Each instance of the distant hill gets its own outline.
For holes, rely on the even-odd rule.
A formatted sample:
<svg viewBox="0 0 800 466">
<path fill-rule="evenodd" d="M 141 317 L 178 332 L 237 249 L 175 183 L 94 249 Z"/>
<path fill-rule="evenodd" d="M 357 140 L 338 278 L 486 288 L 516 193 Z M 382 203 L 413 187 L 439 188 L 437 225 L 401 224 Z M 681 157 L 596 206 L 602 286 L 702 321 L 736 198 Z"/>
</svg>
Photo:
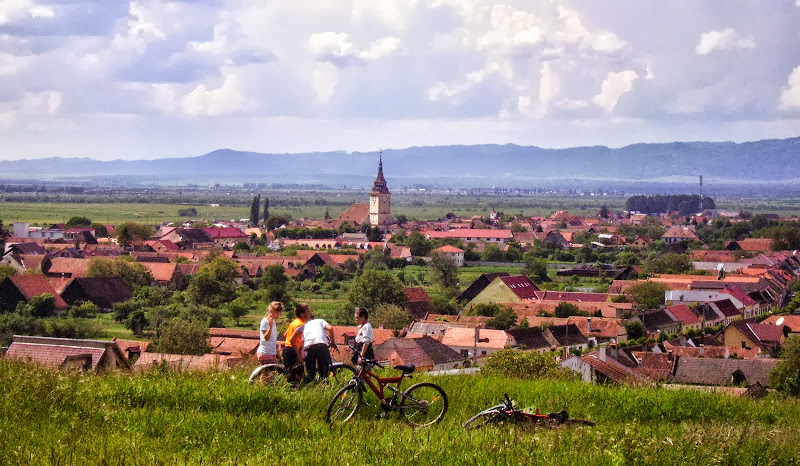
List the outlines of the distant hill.
<svg viewBox="0 0 800 466">
<path fill-rule="evenodd" d="M 551 149 L 510 144 L 492 145 L 415 147 L 383 151 L 385 174 L 391 185 L 443 182 L 465 186 L 497 184 L 507 186 L 534 186 L 569 180 L 581 180 L 633 182 L 696 182 L 698 174 L 716 183 L 800 183 L 800 137 L 788 139 L 739 143 L 727 142 L 680 142 L 657 144 L 636 144 L 616 149 L 600 146 Z M 100 161 L 87 158 L 52 158 L 28 160 L 0 161 L 0 178 L 30 179 L 120 177 L 157 182 L 206 184 L 216 182 L 304 183 L 367 185 L 375 178 L 378 152 L 365 153 L 340 151 L 286 154 L 271 154 L 220 149 L 197 157 L 131 161 Z"/>
</svg>

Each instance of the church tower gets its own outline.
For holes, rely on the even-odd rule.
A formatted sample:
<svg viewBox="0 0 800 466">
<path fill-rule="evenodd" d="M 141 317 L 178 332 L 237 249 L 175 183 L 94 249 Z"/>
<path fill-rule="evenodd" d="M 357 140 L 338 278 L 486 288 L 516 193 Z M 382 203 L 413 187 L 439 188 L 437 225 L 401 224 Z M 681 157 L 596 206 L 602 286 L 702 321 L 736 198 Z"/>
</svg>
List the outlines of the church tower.
<svg viewBox="0 0 800 466">
<path fill-rule="evenodd" d="M 382 164 L 382 150 L 379 156 L 378 174 L 374 182 L 373 189 L 370 194 L 369 213 L 369 221 L 371 226 L 385 225 L 391 223 L 391 209 L 390 204 L 391 194 L 388 189 L 383 173 Z"/>
</svg>

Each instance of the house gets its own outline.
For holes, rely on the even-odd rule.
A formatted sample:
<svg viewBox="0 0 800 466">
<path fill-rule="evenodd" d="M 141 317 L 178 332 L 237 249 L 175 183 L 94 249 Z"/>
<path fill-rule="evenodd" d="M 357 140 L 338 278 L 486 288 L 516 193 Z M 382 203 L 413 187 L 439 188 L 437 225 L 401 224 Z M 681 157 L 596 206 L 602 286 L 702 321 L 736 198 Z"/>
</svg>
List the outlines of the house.
<svg viewBox="0 0 800 466">
<path fill-rule="evenodd" d="M 670 379 L 673 383 L 714 386 L 736 386 L 751 385 L 758 383 L 765 387 L 769 386 L 769 373 L 773 370 L 780 360 L 763 358 L 753 359 L 728 359 L 710 358 L 676 357 L 675 368 Z"/>
<path fill-rule="evenodd" d="M 111 310 L 114 303 L 123 302 L 129 300 L 132 296 L 132 288 L 128 285 L 119 277 L 85 277 L 81 278 L 73 278 L 62 292 L 61 297 L 70 305 L 78 304 L 84 302 L 92 302 L 102 310 Z"/>
<path fill-rule="evenodd" d="M 429 336 L 424 336 L 417 338 L 392 338 L 380 344 L 374 346 L 376 358 L 380 360 L 388 360 L 390 365 L 413 364 L 420 370 L 446 370 L 460 367 L 464 362 L 464 358 L 461 354 Z"/>
<path fill-rule="evenodd" d="M 336 220 L 349 223 L 351 226 L 358 227 L 362 225 L 369 224 L 370 214 L 370 203 L 357 203 L 352 205 L 338 216 Z"/>
<path fill-rule="evenodd" d="M 509 276 L 509 274 L 505 272 L 494 272 L 492 273 L 486 273 L 482 274 L 465 289 L 457 298 L 457 302 L 466 302 L 472 300 L 496 278 L 502 276 Z"/>
<path fill-rule="evenodd" d="M 657 339 L 660 334 L 665 336 L 675 333 L 681 332 L 681 321 L 676 318 L 672 313 L 665 309 L 657 309 L 643 312 L 636 316 L 632 317 L 632 320 L 637 320 L 642 323 L 649 337 Z"/>
<path fill-rule="evenodd" d="M 3 256 L 10 254 L 29 254 L 44 255 L 48 253 L 47 249 L 43 245 L 33 242 L 17 243 L 7 242 L 5 250 Z"/>
<path fill-rule="evenodd" d="M 724 345 L 746 349 L 754 348 L 760 354 L 776 356 L 786 337 L 783 325 L 761 324 L 750 321 L 734 321 L 726 326 L 722 333 L 722 340 Z"/>
<path fill-rule="evenodd" d="M 464 266 L 464 250 L 450 245 L 445 245 L 435 249 L 431 253 L 441 253 L 445 255 L 458 267 Z"/>
<path fill-rule="evenodd" d="M 553 350 L 553 347 L 544 334 L 544 330 L 538 327 L 516 327 L 506 330 L 506 333 L 512 337 L 516 344 L 516 348 L 523 350 L 535 351 L 543 353 Z"/>
<path fill-rule="evenodd" d="M 427 230 L 420 232 L 428 239 L 446 239 L 453 238 L 470 243 L 491 243 L 504 244 L 513 239 L 512 230 L 502 229 L 480 229 L 466 228 L 464 229 L 457 229 L 446 231 Z"/>
<path fill-rule="evenodd" d="M 52 286 L 46 277 L 40 274 L 20 274 L 6 277 L 0 284 L 0 310 L 8 312 L 14 311 L 19 303 L 27 303 L 34 297 L 47 293 L 53 296 L 56 310 L 66 309 L 69 305 L 62 298 Z"/>
<path fill-rule="evenodd" d="M 60 278 L 71 278 L 84 277 L 86 274 L 90 264 L 90 259 L 80 258 L 74 258 L 56 257 L 51 259 L 49 267 L 43 271 L 47 277 Z"/>
<path fill-rule="evenodd" d="M 6 265 L 10 266 L 19 272 L 34 271 L 40 272 L 50 266 L 51 260 L 49 256 L 40 254 L 24 254 L 8 253 L 0 261 L 0 265 Z"/>
<path fill-rule="evenodd" d="M 773 315 L 768 317 L 760 323 L 765 324 L 784 326 L 787 335 L 800 333 L 800 315 L 790 314 L 781 314 L 779 315 Z"/>
<path fill-rule="evenodd" d="M 218 246 L 229 249 L 234 247 L 239 242 L 249 243 L 249 236 L 239 229 L 234 227 L 227 226 L 225 227 L 210 227 L 202 228 L 203 231 L 211 237 L 214 243 Z"/>
<path fill-rule="evenodd" d="M 167 232 L 158 239 L 163 240 L 167 240 L 175 244 L 181 249 L 207 248 L 213 246 L 215 243 L 211 235 L 202 229 L 196 228 L 174 228 Z"/>
<path fill-rule="evenodd" d="M 590 340 L 584 335 L 583 335 L 575 324 L 565 324 L 561 325 L 553 325 L 545 329 L 544 334 L 545 338 L 550 342 L 552 347 L 562 348 L 565 356 L 569 354 L 570 350 L 575 350 L 584 351 L 590 348 Z M 596 344 L 596 341 L 592 341 L 593 345 Z"/>
<path fill-rule="evenodd" d="M 743 318 L 743 312 L 729 299 L 722 299 L 714 301 L 708 303 L 708 305 L 715 309 L 719 314 L 723 315 L 723 324 L 727 325 L 733 321 L 738 320 Z"/>
<path fill-rule="evenodd" d="M 207 342 L 213 354 L 231 355 L 244 358 L 249 355 L 254 355 L 259 346 L 260 340 L 259 331 L 255 330 L 246 330 L 222 328 L 210 328 Z"/>
<path fill-rule="evenodd" d="M 478 328 L 447 327 L 441 338 L 441 343 L 460 353 L 463 358 L 476 357 L 484 357 L 496 352 L 516 345 L 514 338 L 502 330 Z"/>
<path fill-rule="evenodd" d="M 653 240 L 647 237 L 643 236 L 637 235 L 634 239 L 630 244 L 631 247 L 635 249 L 642 249 L 647 247 Z"/>
<path fill-rule="evenodd" d="M 700 330 L 701 326 L 701 322 L 698 316 L 685 304 L 674 304 L 674 305 L 666 307 L 666 310 L 674 316 L 680 323 L 681 330 Z"/>
<path fill-rule="evenodd" d="M 423 320 L 428 315 L 436 312 L 435 308 L 432 303 L 430 297 L 422 287 L 409 287 L 404 290 L 406 296 L 406 300 L 403 306 L 409 313 L 414 320 Z"/>
<path fill-rule="evenodd" d="M 536 298 L 536 292 L 540 291 L 538 287 L 530 281 L 528 277 L 524 275 L 516 275 L 514 276 L 500 276 L 496 278 L 469 302 L 469 308 L 478 304 L 503 303 L 516 303 Z"/>
<path fill-rule="evenodd" d="M 167 368 L 178 372 L 189 371 L 215 371 L 227 369 L 234 367 L 242 362 L 242 358 L 237 356 L 213 353 L 205 354 L 200 356 L 192 355 L 158 353 L 144 352 L 133 365 L 133 370 L 137 372 L 145 372 L 154 368 Z"/>
<path fill-rule="evenodd" d="M 108 341 L 28 336 L 14 335 L 12 343 L 6 353 L 6 358 L 31 362 L 49 368 L 89 370 L 97 372 L 102 372 L 112 370 L 129 370 L 131 366 L 118 345 L 113 341 Z"/>
<path fill-rule="evenodd" d="M 548 244 L 555 245 L 563 249 L 569 248 L 572 243 L 572 233 L 555 231 L 550 231 L 542 240 L 542 247 Z"/>
<path fill-rule="evenodd" d="M 769 238 L 746 238 L 744 239 L 730 242 L 725 245 L 725 249 L 733 251 L 738 251 L 738 250 L 750 252 L 767 252 L 772 250 L 772 246 L 773 240 Z"/>
<path fill-rule="evenodd" d="M 676 243 L 695 241 L 700 241 L 700 239 L 695 232 L 693 226 L 677 225 L 668 228 L 661 238 L 667 245 L 678 244 Z"/>
<path fill-rule="evenodd" d="M 580 356 L 573 356 L 568 358 L 561 362 L 561 366 L 570 369 L 580 374 L 583 381 L 588 383 L 601 384 L 611 383 L 618 384 L 651 385 L 652 381 L 647 377 L 638 371 L 623 364 L 616 359 L 607 355 L 607 348 L 601 347 L 596 351 Z"/>
</svg>

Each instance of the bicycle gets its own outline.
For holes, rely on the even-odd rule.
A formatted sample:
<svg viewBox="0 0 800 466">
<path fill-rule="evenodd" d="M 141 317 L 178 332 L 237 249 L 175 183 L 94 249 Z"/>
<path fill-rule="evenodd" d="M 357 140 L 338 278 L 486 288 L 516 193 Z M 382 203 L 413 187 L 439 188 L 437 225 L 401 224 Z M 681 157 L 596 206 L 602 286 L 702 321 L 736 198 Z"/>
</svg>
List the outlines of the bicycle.
<svg viewBox="0 0 800 466">
<path fill-rule="evenodd" d="M 376 360 L 363 358 L 359 354 L 359 362 L 356 375 L 334 395 L 327 409 L 326 418 L 327 423 L 343 423 L 352 419 L 362 404 L 364 392 L 369 388 L 379 399 L 381 407 L 386 413 L 394 411 L 400 412 L 409 424 L 419 427 L 426 427 L 442 421 L 448 407 L 448 399 L 443 389 L 437 385 L 429 382 L 416 383 L 404 391 L 399 388 L 406 377 L 411 378 L 416 365 L 397 365 L 393 368 L 402 372 L 399 376 L 389 377 L 381 377 L 371 372 L 370 367 L 386 368 Z"/>
<path fill-rule="evenodd" d="M 586 420 L 569 418 L 567 410 L 545 414 L 531 413 L 515 407 L 508 394 L 504 394 L 504 402 L 481 411 L 464 422 L 463 428 L 475 428 L 494 423 L 502 423 L 508 421 L 518 423 L 536 425 L 543 425 L 547 427 L 552 427 L 567 424 L 576 424 L 588 426 L 594 426 L 593 422 Z"/>
<path fill-rule="evenodd" d="M 258 366 L 251 373 L 248 379 L 249 383 L 275 384 L 283 382 L 289 383 L 294 386 L 299 386 L 302 382 L 302 371 L 296 369 L 303 369 L 303 364 L 299 362 L 288 369 L 281 363 L 269 363 Z M 334 386 L 340 386 L 354 377 L 357 373 L 356 368 L 348 364 L 341 362 L 332 362 L 327 379 L 323 379 L 327 385 Z M 286 376 L 288 370 L 292 370 L 300 374 L 297 380 L 289 382 Z"/>
</svg>

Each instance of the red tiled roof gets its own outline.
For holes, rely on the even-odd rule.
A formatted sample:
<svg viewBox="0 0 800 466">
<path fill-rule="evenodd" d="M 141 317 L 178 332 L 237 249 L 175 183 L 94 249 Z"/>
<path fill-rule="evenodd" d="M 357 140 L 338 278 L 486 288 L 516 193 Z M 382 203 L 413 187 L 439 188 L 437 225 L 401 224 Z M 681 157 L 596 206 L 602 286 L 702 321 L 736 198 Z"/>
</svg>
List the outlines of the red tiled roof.
<svg viewBox="0 0 800 466">
<path fill-rule="evenodd" d="M 431 300 L 430 296 L 427 293 L 422 287 L 409 287 L 405 288 L 406 300 L 408 302 L 430 302 Z"/>
<path fill-rule="evenodd" d="M 515 276 L 503 276 L 496 278 L 503 282 L 515 295 L 521 299 L 535 299 L 536 293 L 540 290 L 536 285 L 532 283 L 528 277 L 524 275 L 517 275 Z"/>
<path fill-rule="evenodd" d="M 539 291 L 535 294 L 534 299 L 567 302 L 591 302 L 600 303 L 609 301 L 609 293 L 593 293 L 575 292 L 553 291 Z"/>
<path fill-rule="evenodd" d="M 700 320 L 691 310 L 686 304 L 677 304 L 679 305 L 668 306 L 667 309 L 679 320 L 685 325 L 692 325 L 699 324 Z"/>
<path fill-rule="evenodd" d="M 450 245 L 445 245 L 443 246 L 433 250 L 432 252 L 452 253 L 462 253 L 465 251 L 461 249 Z"/>
<path fill-rule="evenodd" d="M 756 251 L 770 251 L 773 240 L 769 238 L 747 238 L 742 240 L 737 241 L 737 243 L 741 248 L 742 250 L 755 252 Z"/>
<path fill-rule="evenodd" d="M 51 264 L 46 273 L 49 275 L 62 274 L 69 275 L 74 278 L 86 276 L 85 275 L 90 263 L 90 259 L 56 257 L 51 259 Z"/>
<path fill-rule="evenodd" d="M 53 295 L 56 309 L 66 309 L 68 305 L 56 291 L 46 277 L 40 274 L 21 274 L 8 277 L 17 289 L 22 293 L 27 301 L 34 297 L 46 293 Z"/>
<path fill-rule="evenodd" d="M 650 383 L 650 380 L 632 369 L 625 366 L 611 358 L 607 358 L 602 362 L 596 350 L 586 355 L 580 357 L 580 359 L 588 364 L 597 371 L 617 383 Z"/>
<path fill-rule="evenodd" d="M 458 238 L 462 239 L 471 238 L 496 239 L 511 239 L 513 238 L 511 230 L 501 229 L 455 229 L 457 230 L 443 231 L 426 230 L 421 233 L 429 238 Z"/>
</svg>

